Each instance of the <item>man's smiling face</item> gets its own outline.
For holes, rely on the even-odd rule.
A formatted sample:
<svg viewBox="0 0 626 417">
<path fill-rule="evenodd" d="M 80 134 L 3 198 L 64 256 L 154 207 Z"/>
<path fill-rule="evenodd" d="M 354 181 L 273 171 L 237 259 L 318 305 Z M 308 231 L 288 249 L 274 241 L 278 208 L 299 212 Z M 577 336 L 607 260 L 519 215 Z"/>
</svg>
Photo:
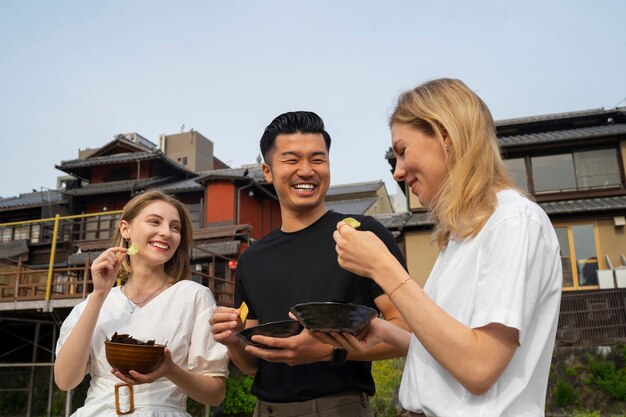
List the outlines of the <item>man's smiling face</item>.
<svg viewBox="0 0 626 417">
<path fill-rule="evenodd" d="M 276 137 L 270 163 L 263 165 L 263 170 L 266 180 L 274 185 L 282 210 L 287 210 L 295 212 L 310 211 L 323 207 L 324 199 L 330 183 L 330 172 L 328 152 L 322 133 L 294 133 L 292 134 L 280 134 Z"/>
</svg>

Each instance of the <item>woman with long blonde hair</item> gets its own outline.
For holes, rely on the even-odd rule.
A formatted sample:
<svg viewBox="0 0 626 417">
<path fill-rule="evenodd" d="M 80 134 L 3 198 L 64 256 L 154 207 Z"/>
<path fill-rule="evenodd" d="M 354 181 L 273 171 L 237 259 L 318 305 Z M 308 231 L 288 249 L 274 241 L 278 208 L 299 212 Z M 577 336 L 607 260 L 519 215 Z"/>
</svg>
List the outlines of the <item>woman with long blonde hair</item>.
<svg viewBox="0 0 626 417">
<path fill-rule="evenodd" d="M 390 119 L 392 147 L 397 160 L 393 178 L 404 183 L 429 212 L 435 225 L 433 239 L 441 250 L 423 290 L 408 274 L 373 235 L 339 223 L 334 234 L 339 263 L 343 268 L 376 281 L 389 296 L 411 328 L 408 333 L 377 318 L 357 337 L 347 333 L 316 333 L 321 340 L 354 351 L 361 351 L 381 342 L 399 346 L 408 353 L 399 395 L 402 405 L 412 416 L 543 416 L 549 370 L 558 321 L 562 276 L 558 241 L 549 219 L 540 207 L 515 188 L 501 158 L 492 116 L 484 102 L 460 80 L 438 79 L 423 84 L 402 94 Z"/>
</svg>

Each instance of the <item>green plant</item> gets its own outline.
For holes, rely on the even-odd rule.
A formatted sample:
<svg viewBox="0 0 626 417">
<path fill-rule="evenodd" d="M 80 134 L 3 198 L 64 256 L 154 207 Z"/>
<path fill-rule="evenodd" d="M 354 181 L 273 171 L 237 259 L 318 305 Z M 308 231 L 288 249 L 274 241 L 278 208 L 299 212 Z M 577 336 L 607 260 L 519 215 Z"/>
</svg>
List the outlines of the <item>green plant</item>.
<svg viewBox="0 0 626 417">
<path fill-rule="evenodd" d="M 401 378 L 404 362 L 403 358 L 372 362 L 372 373 L 376 386 L 376 393 L 371 401 L 372 407 L 378 417 L 394 417 L 397 415 L 396 406 L 396 397 Z"/>
<path fill-rule="evenodd" d="M 223 414 L 232 416 L 253 415 L 256 399 L 250 392 L 253 380 L 252 376 L 242 375 L 238 377 L 228 379 L 225 398 L 222 404 Z"/>
<path fill-rule="evenodd" d="M 609 360 L 597 359 L 590 357 L 589 360 L 589 367 L 591 374 L 590 381 L 600 387 L 603 392 L 604 392 L 612 398 L 619 401 L 626 401 L 626 371 L 624 368 L 616 369 L 615 363 Z"/>
<path fill-rule="evenodd" d="M 574 410 L 570 416 L 571 417 L 602 417 L 601 413 L 599 411 L 579 410 Z"/>
<path fill-rule="evenodd" d="M 556 406 L 561 407 L 567 406 L 573 404 L 575 397 L 575 391 L 572 385 L 569 380 L 565 379 L 558 379 L 555 385 L 554 402 Z"/>
</svg>

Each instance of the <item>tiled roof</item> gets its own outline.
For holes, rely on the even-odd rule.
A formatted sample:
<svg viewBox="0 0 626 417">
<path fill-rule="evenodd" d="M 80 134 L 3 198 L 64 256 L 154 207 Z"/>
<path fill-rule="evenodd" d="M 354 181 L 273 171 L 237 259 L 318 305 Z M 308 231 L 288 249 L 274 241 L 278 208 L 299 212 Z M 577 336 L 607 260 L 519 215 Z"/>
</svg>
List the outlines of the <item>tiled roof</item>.
<svg viewBox="0 0 626 417">
<path fill-rule="evenodd" d="M 167 181 L 173 177 L 153 177 L 148 179 L 114 181 L 95 184 L 88 184 L 82 187 L 72 189 L 65 191 L 66 194 L 74 196 L 99 194 L 108 193 L 130 191 L 139 191 L 151 186 L 154 186 Z"/>
<path fill-rule="evenodd" d="M 402 227 L 411 216 L 411 213 L 393 213 L 395 214 L 375 215 L 373 216 L 388 229 L 398 229 Z"/>
<path fill-rule="evenodd" d="M 200 229 L 194 230 L 194 241 L 198 241 L 202 240 L 220 238 L 228 237 L 232 237 L 238 234 L 244 233 L 248 233 L 251 229 L 251 225 L 247 224 L 240 224 L 238 225 L 210 225 L 204 228 Z"/>
<path fill-rule="evenodd" d="M 199 243 L 195 244 L 192 248 L 192 259 L 204 258 L 209 257 L 213 254 L 227 256 L 237 255 L 239 252 L 240 241 L 225 241 L 223 242 L 217 242 Z"/>
<path fill-rule="evenodd" d="M 356 183 L 337 185 L 331 186 L 327 192 L 327 196 L 331 196 L 338 195 L 358 193 L 375 192 L 384 184 L 382 180 L 377 181 Z"/>
<path fill-rule="evenodd" d="M 124 153 L 102 156 L 94 156 L 82 159 L 78 159 L 63 161 L 59 165 L 55 165 L 56 168 L 65 172 L 70 172 L 76 169 L 97 166 L 132 162 L 152 160 L 158 159 L 171 166 L 191 176 L 198 175 L 184 166 L 168 158 L 159 150 L 154 151 Z"/>
<path fill-rule="evenodd" d="M 20 194 L 19 196 L 15 197 L 0 198 L 0 210 L 5 209 L 35 207 L 46 205 L 50 203 L 54 205 L 63 201 L 63 194 L 59 191 L 50 190 L 50 191 L 35 192 Z"/>
<path fill-rule="evenodd" d="M 231 178 L 236 179 L 248 177 L 254 179 L 257 183 L 266 182 L 260 165 L 258 166 L 251 167 L 231 168 L 198 172 L 199 176 L 196 180 L 201 181 L 213 178 Z"/>
<path fill-rule="evenodd" d="M 187 179 L 180 181 L 163 185 L 157 188 L 166 193 L 174 193 L 194 191 L 203 191 L 204 187 L 197 182 L 195 178 Z"/>
<path fill-rule="evenodd" d="M 20 256 L 27 255 L 29 254 L 29 250 L 27 240 L 23 239 L 6 242 L 0 242 L 0 259 L 12 258 L 16 258 Z"/>
<path fill-rule="evenodd" d="M 377 201 L 377 197 L 370 197 L 366 198 L 352 199 L 347 200 L 329 201 L 325 202 L 325 206 L 330 210 L 341 213 L 348 214 L 363 214 Z"/>
<path fill-rule="evenodd" d="M 614 124 L 610 125 L 598 126 L 591 127 L 563 130 L 537 133 L 509 136 L 499 137 L 500 146 L 506 147 L 521 146 L 539 143 L 546 143 L 568 141 L 572 140 L 592 138 L 626 134 L 626 124 Z"/>
<path fill-rule="evenodd" d="M 161 156 L 156 152 L 143 151 L 145 152 L 121 153 L 112 155 L 98 156 L 82 159 L 78 159 L 63 161 L 56 167 L 68 169 L 105 165 L 113 163 L 121 163 L 157 159 Z"/>
<path fill-rule="evenodd" d="M 564 214 L 581 213 L 589 213 L 606 212 L 612 210 L 626 210 L 626 196 L 618 196 L 616 197 L 610 197 L 596 198 L 540 203 L 540 205 L 549 216 Z M 389 229 L 398 229 L 404 227 L 412 227 L 433 225 L 429 220 L 429 214 L 426 212 L 417 212 L 412 214 L 403 213 L 399 213 L 389 216 L 375 216 L 379 221 Z"/>
<path fill-rule="evenodd" d="M 495 121 L 495 125 L 498 127 L 503 127 L 509 125 L 525 124 L 528 123 L 545 121 L 560 120 L 568 118 L 572 118 L 601 115 L 614 112 L 616 110 L 606 110 L 603 108 L 598 108 L 592 109 L 578 111 L 532 116 L 518 118 L 504 119 Z"/>
<path fill-rule="evenodd" d="M 619 196 L 615 197 L 608 197 L 588 199 L 570 200 L 554 202 L 540 203 L 541 206 L 548 215 L 561 214 L 576 213 L 599 212 L 611 210 L 626 210 L 626 196 Z"/>
</svg>

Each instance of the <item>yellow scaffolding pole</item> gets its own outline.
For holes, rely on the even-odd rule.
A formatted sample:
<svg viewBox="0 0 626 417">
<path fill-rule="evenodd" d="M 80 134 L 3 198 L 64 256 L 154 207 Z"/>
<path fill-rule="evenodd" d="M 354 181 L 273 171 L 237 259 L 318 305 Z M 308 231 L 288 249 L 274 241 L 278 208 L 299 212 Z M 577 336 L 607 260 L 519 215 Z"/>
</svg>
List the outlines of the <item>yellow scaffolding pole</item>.
<svg viewBox="0 0 626 417">
<path fill-rule="evenodd" d="M 60 216 L 57 214 L 54 219 L 54 224 L 52 240 L 51 251 L 50 256 L 48 273 L 46 289 L 46 293 L 45 300 L 47 301 L 51 299 L 52 282 L 54 266 L 57 238 L 59 226 Z"/>
</svg>

